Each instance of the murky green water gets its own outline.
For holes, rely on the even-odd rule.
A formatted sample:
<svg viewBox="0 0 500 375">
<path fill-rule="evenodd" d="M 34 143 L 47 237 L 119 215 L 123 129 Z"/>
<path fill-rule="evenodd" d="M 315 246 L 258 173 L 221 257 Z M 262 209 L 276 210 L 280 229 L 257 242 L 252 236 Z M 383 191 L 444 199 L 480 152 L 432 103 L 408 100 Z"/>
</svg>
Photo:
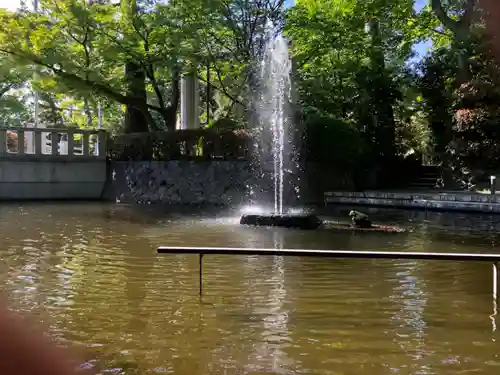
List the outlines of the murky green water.
<svg viewBox="0 0 500 375">
<path fill-rule="evenodd" d="M 198 258 L 192 256 L 170 255 L 157 256 L 155 249 L 160 245 L 361 249 L 428 251 L 498 252 L 497 235 L 500 224 L 488 217 L 385 212 L 372 214 L 381 222 L 399 222 L 413 231 L 394 235 L 340 233 L 324 231 L 313 232 L 239 227 L 234 219 L 212 213 L 194 215 L 139 211 L 126 206 L 109 206 L 93 204 L 26 204 L 1 206 L 0 235 L 2 239 L 0 278 L 7 289 L 14 308 L 36 314 L 60 340 L 67 340 L 88 352 L 86 366 L 100 373 L 135 374 L 170 373 L 184 375 L 209 374 L 290 374 L 294 373 L 358 375 L 405 374 L 497 374 L 500 370 L 500 337 L 493 314 L 491 265 L 478 263 L 380 260 L 343 260 L 298 258 L 205 256 L 205 303 L 200 304 L 198 296 Z"/>
</svg>

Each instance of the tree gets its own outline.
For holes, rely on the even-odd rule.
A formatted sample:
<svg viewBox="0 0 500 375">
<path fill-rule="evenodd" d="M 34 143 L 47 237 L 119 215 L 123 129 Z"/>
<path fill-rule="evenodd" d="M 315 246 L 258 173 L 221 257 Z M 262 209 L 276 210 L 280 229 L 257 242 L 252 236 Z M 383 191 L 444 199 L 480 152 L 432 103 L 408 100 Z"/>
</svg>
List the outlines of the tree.
<svg viewBox="0 0 500 375">
<path fill-rule="evenodd" d="M 172 22 L 162 22 L 169 6 L 157 5 L 156 17 L 151 17 L 134 2 L 122 1 L 122 5 L 119 9 L 112 4 L 68 0 L 55 2 L 41 2 L 41 13 L 37 14 L 26 12 L 15 14 L 3 10 L 0 15 L 3 32 L 0 36 L 0 50 L 12 57 L 19 64 L 36 64 L 40 69 L 39 74 L 46 79 L 55 81 L 60 89 L 65 88 L 68 94 L 78 94 L 87 98 L 96 95 L 104 97 L 126 106 L 126 112 L 124 130 L 129 132 L 146 130 L 156 128 L 150 111 L 155 111 L 160 114 L 169 130 L 174 128 L 178 101 L 178 73 L 172 74 L 172 99 L 170 103 L 164 98 L 165 93 L 155 78 L 156 74 L 156 67 L 174 59 L 166 54 L 173 48 L 165 49 L 174 33 Z M 156 105 L 143 93 L 150 89 L 156 96 Z M 147 77 L 147 86 L 144 81 Z"/>
<path fill-rule="evenodd" d="M 0 54 L 0 126 L 20 126 L 29 119 L 29 111 L 25 104 L 26 95 L 22 90 L 26 83 L 28 77 L 31 72 L 29 68 L 17 67 L 12 59 L 8 55 Z"/>
<path fill-rule="evenodd" d="M 454 48 L 457 54 L 458 66 L 458 82 L 466 82 L 470 77 L 470 73 L 468 61 L 468 47 L 471 37 L 471 28 L 474 24 L 474 20 L 476 16 L 476 10 L 477 0 L 431 0 L 431 6 L 434 13 L 444 28 L 451 32 L 452 36 L 452 48 Z"/>
<path fill-rule="evenodd" d="M 413 1 L 404 0 L 389 2 L 374 0 L 364 2 L 331 0 L 326 2 L 309 0 L 301 2 L 288 13 L 286 32 L 292 40 L 300 83 L 299 88 L 302 108 L 332 114 L 342 120 L 356 122 L 359 129 L 372 146 L 373 156 L 383 164 L 392 158 L 395 153 L 395 130 L 397 121 L 394 109 L 402 97 L 398 84 L 399 77 L 404 75 L 404 63 L 411 55 L 411 45 L 416 38 L 408 24 L 408 19 L 414 19 Z"/>
<path fill-rule="evenodd" d="M 245 122 L 252 121 L 252 105 L 255 98 L 255 94 L 259 89 L 259 72 L 256 64 L 262 57 L 263 47 L 271 25 L 279 29 L 282 25 L 285 0 L 218 0 L 209 2 L 207 6 L 203 6 L 198 10 L 194 19 L 190 19 L 192 28 L 198 30 L 197 51 L 193 58 L 202 70 L 198 71 L 198 76 L 213 88 L 217 97 L 217 102 L 223 105 L 216 108 L 215 114 L 222 117 L 232 116 L 239 117 L 243 111 Z M 210 76 L 205 75 L 205 66 L 210 67 Z"/>
</svg>

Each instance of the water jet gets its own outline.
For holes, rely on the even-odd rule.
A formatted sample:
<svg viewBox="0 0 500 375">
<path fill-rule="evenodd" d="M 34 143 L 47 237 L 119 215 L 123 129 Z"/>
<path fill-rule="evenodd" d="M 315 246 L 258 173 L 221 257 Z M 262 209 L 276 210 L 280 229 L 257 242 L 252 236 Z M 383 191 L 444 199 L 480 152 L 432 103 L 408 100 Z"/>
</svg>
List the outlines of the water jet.
<svg viewBox="0 0 500 375">
<path fill-rule="evenodd" d="M 317 216 L 298 213 L 285 212 L 284 204 L 285 196 L 284 191 L 286 187 L 294 185 L 289 181 L 285 182 L 286 176 L 291 174 L 294 149 L 292 138 L 289 131 L 290 125 L 289 107 L 291 100 L 291 80 L 292 64 L 288 49 L 288 42 L 272 23 L 268 23 L 263 56 L 260 65 L 260 86 L 258 99 L 255 103 L 257 113 L 259 120 L 258 134 L 256 138 L 256 144 L 259 156 L 260 168 L 267 172 L 267 176 L 271 175 L 274 188 L 274 211 L 268 213 L 246 214 L 241 217 L 240 224 L 245 225 L 287 227 L 285 228 L 317 229 L 321 224 L 321 220 Z"/>
</svg>

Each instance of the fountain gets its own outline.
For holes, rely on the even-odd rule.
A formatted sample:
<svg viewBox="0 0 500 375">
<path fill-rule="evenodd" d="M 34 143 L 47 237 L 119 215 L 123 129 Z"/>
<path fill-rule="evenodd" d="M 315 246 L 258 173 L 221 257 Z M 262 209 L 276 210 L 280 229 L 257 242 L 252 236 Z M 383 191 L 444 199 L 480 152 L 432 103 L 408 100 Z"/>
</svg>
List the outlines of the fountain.
<svg viewBox="0 0 500 375">
<path fill-rule="evenodd" d="M 285 177 L 290 175 L 293 168 L 293 143 L 290 128 L 289 106 L 291 101 L 291 80 L 292 64 L 288 50 L 288 42 L 276 29 L 272 23 L 268 23 L 266 33 L 266 41 L 260 67 L 260 85 L 259 96 L 256 106 L 259 118 L 258 140 L 260 167 L 272 177 L 274 188 L 274 211 L 270 213 L 246 214 L 241 217 L 240 224 L 264 226 L 275 226 L 306 229 L 317 229 L 321 224 L 321 220 L 313 215 L 293 213 L 289 211 L 285 212 L 284 204 L 285 196 L 285 187 L 289 188 L 293 185 L 290 179 L 285 182 Z"/>
<path fill-rule="evenodd" d="M 291 181 L 292 171 L 295 167 L 293 161 L 293 137 L 291 133 L 289 110 L 291 99 L 291 79 L 292 65 L 288 50 L 288 42 L 269 22 L 267 30 L 263 57 L 261 63 L 259 96 L 256 106 L 259 118 L 259 124 L 257 140 L 259 166 L 264 172 L 260 179 L 265 180 L 265 175 L 270 175 L 274 186 L 274 212 L 261 212 L 243 214 L 240 219 L 240 225 L 247 225 L 306 229 L 316 229 L 320 228 L 340 230 L 352 230 L 368 232 L 376 231 L 380 232 L 401 233 L 405 229 L 397 227 L 372 224 L 366 215 L 357 211 L 351 211 L 349 215 L 353 223 L 341 223 L 325 222 L 315 215 L 285 209 L 286 188 L 290 188 L 295 184 Z"/>
<path fill-rule="evenodd" d="M 272 156 L 273 175 L 274 189 L 274 212 L 279 215 L 283 215 L 284 193 L 285 163 L 290 166 L 290 147 L 292 143 L 289 138 L 289 105 L 291 97 L 291 62 L 288 52 L 288 44 L 281 34 L 275 30 L 273 24 L 268 24 L 264 54 L 261 62 L 260 89 L 260 97 L 257 105 L 260 123 L 260 144 L 263 149 L 260 155 L 261 166 L 268 163 L 267 157 Z"/>
</svg>

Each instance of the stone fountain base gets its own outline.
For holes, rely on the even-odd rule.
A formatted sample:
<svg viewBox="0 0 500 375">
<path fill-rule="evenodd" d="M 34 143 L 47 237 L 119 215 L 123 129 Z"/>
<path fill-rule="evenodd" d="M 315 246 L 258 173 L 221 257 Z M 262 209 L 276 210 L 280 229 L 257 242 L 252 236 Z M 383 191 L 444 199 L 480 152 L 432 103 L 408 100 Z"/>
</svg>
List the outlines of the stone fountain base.
<svg viewBox="0 0 500 375">
<path fill-rule="evenodd" d="M 400 227 L 387 225 L 379 225 L 373 224 L 368 228 L 359 227 L 348 223 L 343 223 L 327 221 L 323 221 L 315 215 L 309 214 L 286 214 L 282 215 L 274 214 L 245 214 L 240 219 L 240 224 L 243 225 L 257 226 L 278 227 L 290 228 L 306 230 L 313 230 L 321 228 L 327 230 L 363 232 L 404 233 L 406 229 Z"/>
<path fill-rule="evenodd" d="M 240 225 L 264 226 L 292 228 L 310 230 L 318 229 L 322 224 L 322 220 L 317 216 L 309 214 L 286 214 L 282 215 L 276 214 L 249 214 L 241 216 Z"/>
</svg>

